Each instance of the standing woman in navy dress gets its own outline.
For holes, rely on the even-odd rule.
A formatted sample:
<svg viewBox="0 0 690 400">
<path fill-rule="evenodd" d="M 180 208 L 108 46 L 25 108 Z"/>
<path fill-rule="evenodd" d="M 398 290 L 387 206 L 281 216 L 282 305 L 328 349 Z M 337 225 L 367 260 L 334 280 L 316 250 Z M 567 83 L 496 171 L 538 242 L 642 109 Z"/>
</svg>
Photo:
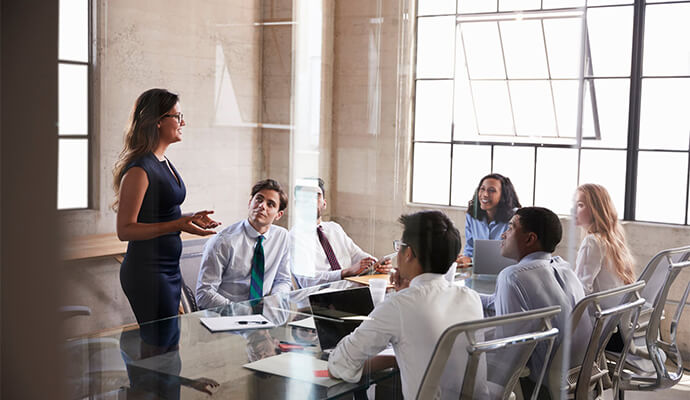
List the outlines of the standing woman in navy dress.
<svg viewBox="0 0 690 400">
<path fill-rule="evenodd" d="M 186 189 L 180 175 L 164 154 L 170 144 L 182 141 L 182 128 L 185 123 L 177 95 L 164 89 L 150 89 L 140 95 L 136 101 L 125 136 L 125 144 L 114 169 L 114 184 L 116 200 L 113 208 L 117 211 L 117 233 L 120 240 L 129 241 L 126 255 L 120 270 L 121 284 L 139 324 L 142 342 L 142 357 L 176 348 L 179 340 L 179 330 L 176 319 L 172 318 L 166 322 L 144 323 L 178 315 L 181 291 L 181 278 L 179 262 L 182 249 L 180 231 L 204 236 L 215 233 L 212 229 L 220 224 L 207 216 L 214 211 L 202 211 L 186 216 L 181 215 L 180 206 L 186 195 Z"/>
</svg>

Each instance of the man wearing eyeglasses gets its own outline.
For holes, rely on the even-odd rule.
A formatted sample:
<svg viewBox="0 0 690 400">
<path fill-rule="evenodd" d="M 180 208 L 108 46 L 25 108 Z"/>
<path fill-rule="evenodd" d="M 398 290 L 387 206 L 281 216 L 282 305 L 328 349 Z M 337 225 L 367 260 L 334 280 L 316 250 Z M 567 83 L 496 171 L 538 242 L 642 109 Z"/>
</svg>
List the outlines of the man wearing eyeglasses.
<svg viewBox="0 0 690 400">
<path fill-rule="evenodd" d="M 390 367 L 398 362 L 404 398 L 415 398 L 438 339 L 446 328 L 457 323 L 483 318 L 481 301 L 478 294 L 471 289 L 453 285 L 443 277 L 461 250 L 461 238 L 459 232 L 448 217 L 440 211 L 423 211 L 414 214 L 401 216 L 399 220 L 404 226 L 402 239 L 393 243 L 397 251 L 398 269 L 395 275 L 395 286 L 399 291 L 377 306 L 364 322 L 354 332 L 343 339 L 329 357 L 328 368 L 331 375 L 349 382 L 359 382 L 363 372 Z M 469 344 L 464 336 L 459 336 L 445 370 L 450 373 L 443 375 L 437 394 L 443 399 L 458 399 L 462 385 L 463 375 L 456 372 L 464 370 L 467 359 L 465 347 Z M 395 357 L 374 357 L 390 343 L 394 347 Z M 477 382 L 485 382 L 486 366 L 481 363 L 477 370 Z"/>
<path fill-rule="evenodd" d="M 324 181 L 318 177 L 316 190 L 317 212 L 316 226 L 309 220 L 310 226 L 306 229 L 296 226 L 290 231 L 290 238 L 296 254 L 293 258 L 292 272 L 298 284 L 302 288 L 339 280 L 349 276 L 355 276 L 367 270 L 375 271 L 379 273 L 388 273 L 391 268 L 391 259 L 385 259 L 380 261 L 364 251 L 350 238 L 339 224 L 333 221 L 323 221 L 322 216 L 327 207 L 325 196 Z"/>
</svg>

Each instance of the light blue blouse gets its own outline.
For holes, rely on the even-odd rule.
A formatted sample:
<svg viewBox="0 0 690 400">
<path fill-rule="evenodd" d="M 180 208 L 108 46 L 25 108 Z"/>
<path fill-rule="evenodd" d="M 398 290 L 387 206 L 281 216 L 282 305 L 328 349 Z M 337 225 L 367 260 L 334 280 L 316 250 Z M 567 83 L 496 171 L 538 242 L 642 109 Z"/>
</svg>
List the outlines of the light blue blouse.
<svg viewBox="0 0 690 400">
<path fill-rule="evenodd" d="M 503 232 L 504 232 L 508 229 L 509 223 L 493 221 L 488 223 L 486 219 L 478 220 L 471 216 L 468 211 L 466 215 L 465 232 L 465 240 L 466 242 L 463 254 L 469 257 L 473 257 L 474 239 L 480 239 L 499 240 Z"/>
</svg>

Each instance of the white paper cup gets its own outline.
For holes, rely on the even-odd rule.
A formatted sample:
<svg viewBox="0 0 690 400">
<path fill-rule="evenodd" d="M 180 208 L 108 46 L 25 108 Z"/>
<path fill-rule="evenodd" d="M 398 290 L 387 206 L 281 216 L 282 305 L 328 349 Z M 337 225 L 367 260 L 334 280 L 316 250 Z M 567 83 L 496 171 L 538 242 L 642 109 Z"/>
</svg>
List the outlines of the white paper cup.
<svg viewBox="0 0 690 400">
<path fill-rule="evenodd" d="M 388 284 L 388 280 L 386 279 L 375 278 L 369 280 L 369 287 L 373 302 L 375 307 L 384 300 L 385 296 L 386 288 Z"/>
</svg>

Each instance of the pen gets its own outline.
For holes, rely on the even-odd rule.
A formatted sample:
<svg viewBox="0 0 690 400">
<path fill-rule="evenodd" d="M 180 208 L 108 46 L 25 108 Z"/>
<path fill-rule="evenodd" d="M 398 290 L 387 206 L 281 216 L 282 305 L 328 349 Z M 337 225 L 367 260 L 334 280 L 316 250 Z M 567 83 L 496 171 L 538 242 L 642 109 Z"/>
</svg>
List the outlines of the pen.
<svg viewBox="0 0 690 400">
<path fill-rule="evenodd" d="M 242 325 L 253 324 L 262 324 L 260 325 L 266 324 L 269 322 L 267 321 L 254 321 L 240 320 L 242 321 L 237 321 L 237 323 Z"/>
<path fill-rule="evenodd" d="M 316 346 L 316 344 L 308 343 L 301 343 L 285 341 L 281 340 L 280 343 L 283 344 L 288 345 L 292 345 L 306 347 L 311 347 Z"/>
</svg>

